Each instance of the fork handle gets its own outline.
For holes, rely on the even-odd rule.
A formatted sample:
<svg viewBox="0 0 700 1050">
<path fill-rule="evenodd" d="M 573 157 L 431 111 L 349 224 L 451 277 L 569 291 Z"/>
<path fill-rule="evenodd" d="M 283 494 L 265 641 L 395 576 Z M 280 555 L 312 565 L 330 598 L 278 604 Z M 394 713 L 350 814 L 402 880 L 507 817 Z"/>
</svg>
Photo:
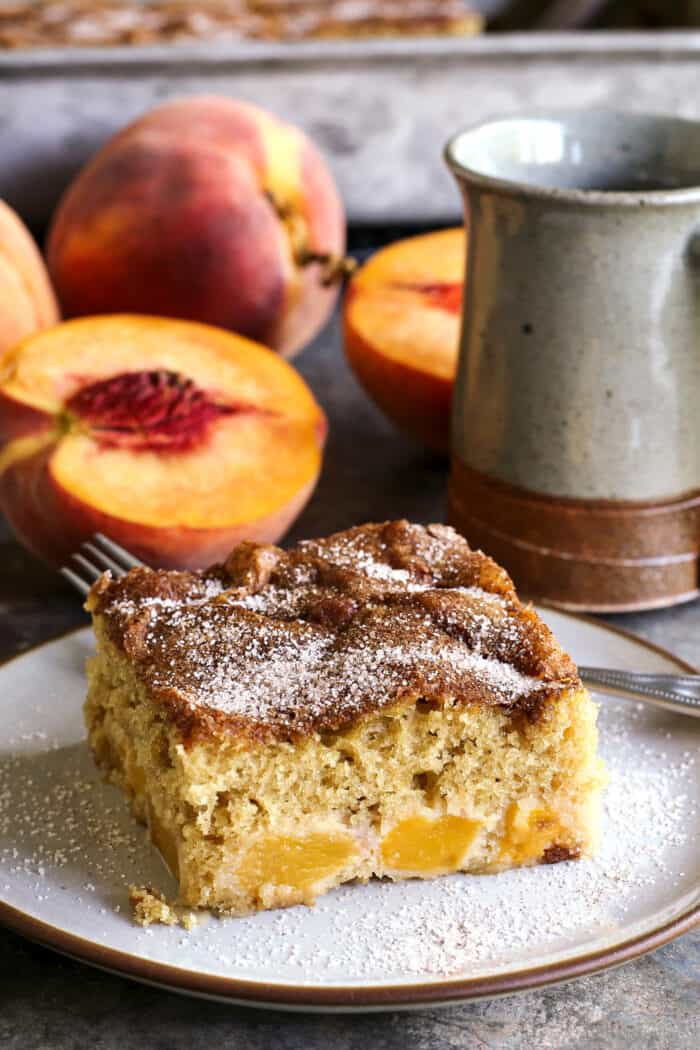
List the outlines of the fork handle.
<svg viewBox="0 0 700 1050">
<path fill-rule="evenodd" d="M 616 696 L 639 700 L 664 709 L 700 718 L 700 675 L 650 674 L 643 674 L 619 670 L 579 666 L 579 674 L 585 684 Z"/>
</svg>

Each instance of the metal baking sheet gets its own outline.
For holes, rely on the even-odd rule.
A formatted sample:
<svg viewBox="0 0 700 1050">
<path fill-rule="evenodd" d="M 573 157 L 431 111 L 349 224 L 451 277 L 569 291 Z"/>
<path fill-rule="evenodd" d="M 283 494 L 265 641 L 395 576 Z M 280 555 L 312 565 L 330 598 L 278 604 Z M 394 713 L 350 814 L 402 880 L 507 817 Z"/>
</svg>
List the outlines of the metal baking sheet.
<svg viewBox="0 0 700 1050">
<path fill-rule="evenodd" d="M 460 211 L 457 193 L 440 157 L 446 137 L 461 127 L 492 115 L 541 107 L 615 107 L 700 117 L 700 32 L 636 33 L 592 33 L 522 34 L 462 38 L 225 45 L 173 45 L 147 48 L 69 49 L 0 52 L 0 126 L 2 133 L 0 194 L 37 229 L 42 229 L 64 185 L 92 151 L 124 123 L 165 99 L 197 93 L 220 93 L 247 99 L 301 124 L 325 151 L 340 184 L 351 222 L 360 223 L 442 223 L 457 219 Z"/>
</svg>

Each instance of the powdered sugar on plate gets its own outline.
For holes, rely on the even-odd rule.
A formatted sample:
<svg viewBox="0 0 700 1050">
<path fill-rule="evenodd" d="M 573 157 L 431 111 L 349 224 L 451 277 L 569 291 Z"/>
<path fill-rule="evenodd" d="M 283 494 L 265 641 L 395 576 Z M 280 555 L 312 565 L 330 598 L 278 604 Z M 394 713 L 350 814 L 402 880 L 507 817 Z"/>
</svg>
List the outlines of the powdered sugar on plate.
<svg viewBox="0 0 700 1050">
<path fill-rule="evenodd" d="M 126 907 L 128 883 L 152 883 L 171 895 L 176 889 L 117 789 L 100 782 L 84 742 L 80 707 L 84 690 L 81 662 L 90 641 L 87 633 L 52 645 L 0 670 L 4 715 L 0 743 L 0 916 L 3 903 L 78 936 L 159 963 L 231 978 L 322 986 L 424 981 L 518 970 L 618 943 L 661 924 L 697 901 L 700 728 L 694 720 L 605 698 L 601 714 L 601 749 L 612 780 L 605 794 L 602 846 L 597 858 L 486 876 L 455 876 L 427 882 L 377 883 L 342 888 L 321 899 L 316 906 L 208 922 L 187 934 L 176 928 L 139 929 L 132 924 Z M 604 662 L 607 654 L 593 644 L 601 629 L 584 625 L 581 660 Z M 46 681 L 46 695 L 37 708 L 36 681 Z"/>
</svg>

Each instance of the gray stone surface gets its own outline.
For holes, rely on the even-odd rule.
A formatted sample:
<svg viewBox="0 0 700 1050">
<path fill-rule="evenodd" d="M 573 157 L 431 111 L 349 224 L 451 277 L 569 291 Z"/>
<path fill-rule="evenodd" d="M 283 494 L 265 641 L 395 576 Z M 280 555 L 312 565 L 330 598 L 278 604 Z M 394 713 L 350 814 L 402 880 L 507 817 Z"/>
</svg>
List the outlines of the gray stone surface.
<svg viewBox="0 0 700 1050">
<path fill-rule="evenodd" d="M 183 998 L 87 968 L 0 930 L 0 1046 L 5 1050 L 131 1050 L 181 1050 L 228 1047 L 238 1050 L 320 1050 L 331 1046 L 338 1050 L 468 1050 L 486 1047 L 507 1050 L 684 1050 L 700 1046 L 700 930 L 621 968 L 555 988 L 440 1010 L 355 1016 L 306 1016 L 262 1012 Z M 331 328 L 303 355 L 299 364 L 330 416 L 331 431 L 324 473 L 314 498 L 290 538 L 323 533 L 361 521 L 402 515 L 422 521 L 444 517 L 446 465 L 396 434 L 362 395 L 341 358 L 336 330 Z M 58 578 L 20 550 L 0 523 L 0 659 L 85 620 L 77 599 Z M 700 603 L 660 612 L 609 619 L 679 653 L 688 660 L 700 662 Z"/>
</svg>

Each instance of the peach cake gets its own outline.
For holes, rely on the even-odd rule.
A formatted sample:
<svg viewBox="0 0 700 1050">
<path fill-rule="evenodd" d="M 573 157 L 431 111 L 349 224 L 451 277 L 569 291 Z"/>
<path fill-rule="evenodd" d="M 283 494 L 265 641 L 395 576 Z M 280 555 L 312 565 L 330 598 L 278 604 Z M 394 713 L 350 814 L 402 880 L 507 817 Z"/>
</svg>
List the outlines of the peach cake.
<svg viewBox="0 0 700 1050">
<path fill-rule="evenodd" d="M 458 871 L 481 873 L 578 858 L 595 850 L 602 774 L 597 754 L 596 708 L 578 677 L 576 667 L 532 608 L 521 604 L 506 572 L 449 527 L 397 521 L 357 527 L 326 538 L 303 542 L 288 551 L 247 541 L 236 546 L 225 563 L 197 573 L 136 568 L 121 580 L 98 579 L 88 598 L 97 640 L 85 710 L 91 748 L 108 778 L 121 785 L 179 883 L 180 903 L 235 914 L 311 901 L 347 880 L 428 878 Z"/>
</svg>

